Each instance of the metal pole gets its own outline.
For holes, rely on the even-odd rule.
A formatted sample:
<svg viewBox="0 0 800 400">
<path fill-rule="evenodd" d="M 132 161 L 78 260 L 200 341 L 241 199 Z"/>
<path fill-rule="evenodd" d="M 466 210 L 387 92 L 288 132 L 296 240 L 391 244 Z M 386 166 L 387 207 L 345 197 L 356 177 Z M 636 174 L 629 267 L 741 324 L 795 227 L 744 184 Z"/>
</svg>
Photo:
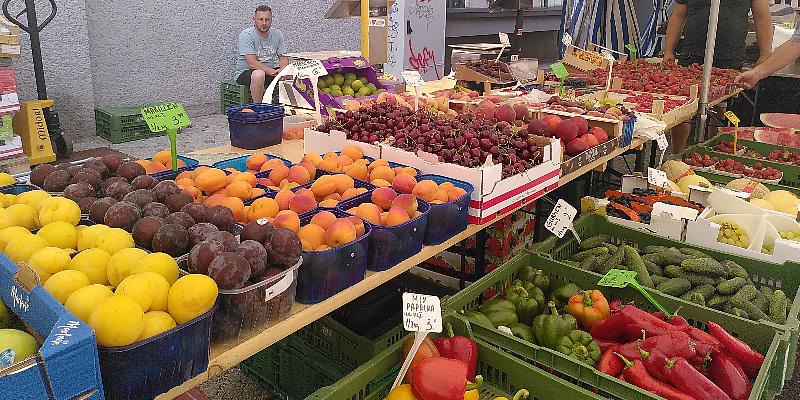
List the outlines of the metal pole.
<svg viewBox="0 0 800 400">
<path fill-rule="evenodd" d="M 707 123 L 707 111 L 709 91 L 711 75 L 713 64 L 719 14 L 720 0 L 711 0 L 707 37 L 703 72 L 703 76 L 701 84 L 701 92 L 698 113 L 700 121 L 696 125 L 695 137 L 700 141 L 704 140 Z"/>
<path fill-rule="evenodd" d="M 523 26 L 524 20 L 522 7 L 519 1 L 516 13 L 515 31 L 515 35 L 510 54 L 519 56 L 521 59 L 523 36 Z"/>
</svg>

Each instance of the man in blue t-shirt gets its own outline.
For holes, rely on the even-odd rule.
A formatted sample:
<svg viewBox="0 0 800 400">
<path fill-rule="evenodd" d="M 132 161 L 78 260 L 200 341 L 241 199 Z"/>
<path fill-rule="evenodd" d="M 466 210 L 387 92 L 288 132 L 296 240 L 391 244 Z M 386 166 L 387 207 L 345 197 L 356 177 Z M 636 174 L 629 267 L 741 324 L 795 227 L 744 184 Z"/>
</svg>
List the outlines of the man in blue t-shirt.
<svg viewBox="0 0 800 400">
<path fill-rule="evenodd" d="M 238 36 L 236 70 L 233 76 L 240 85 L 249 86 L 252 98 L 255 103 L 262 103 L 265 89 L 282 69 L 288 65 L 288 59 L 285 55 L 287 51 L 285 41 L 281 31 L 272 27 L 273 16 L 272 9 L 265 5 L 260 5 L 256 9 L 253 19 L 254 26 L 243 30 Z"/>
</svg>

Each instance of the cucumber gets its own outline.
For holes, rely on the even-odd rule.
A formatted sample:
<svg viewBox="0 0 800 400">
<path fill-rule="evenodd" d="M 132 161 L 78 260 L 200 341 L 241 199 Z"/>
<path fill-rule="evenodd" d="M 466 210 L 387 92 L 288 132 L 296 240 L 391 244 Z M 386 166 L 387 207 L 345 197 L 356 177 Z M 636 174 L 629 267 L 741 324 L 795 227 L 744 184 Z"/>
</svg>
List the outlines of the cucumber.
<svg viewBox="0 0 800 400">
<path fill-rule="evenodd" d="M 714 286 L 715 286 L 719 283 L 715 281 L 715 279 L 710 277 L 701 275 L 688 273 L 684 273 L 683 276 L 691 282 L 693 286 L 699 286 L 704 284 L 708 284 Z"/>
<path fill-rule="evenodd" d="M 723 310 L 724 306 L 729 302 L 730 296 L 726 296 L 717 294 L 715 294 L 706 302 L 706 306 L 718 310 Z"/>
<path fill-rule="evenodd" d="M 750 319 L 749 315 L 743 310 L 738 308 L 732 307 L 730 311 L 729 310 L 730 313 L 745 319 Z"/>
<path fill-rule="evenodd" d="M 643 259 L 643 262 L 648 271 L 651 275 L 664 275 L 664 273 L 663 269 L 659 266 L 649 261 Z"/>
<path fill-rule="evenodd" d="M 657 275 L 651 275 L 651 279 L 652 279 L 654 285 L 657 286 L 662 283 L 670 279 L 668 278 L 663 276 Z"/>
<path fill-rule="evenodd" d="M 737 296 L 733 296 L 730 300 L 730 302 L 733 307 L 741 309 L 747 313 L 751 320 L 770 320 L 769 316 L 766 314 L 759 308 L 750 301 L 743 298 Z"/>
<path fill-rule="evenodd" d="M 685 255 L 681 253 L 676 249 L 674 250 L 670 249 L 670 250 L 660 252 L 655 254 L 655 259 L 651 261 L 658 265 L 663 267 L 672 264 L 679 265 L 685 260 L 692 258 L 691 256 Z"/>
<path fill-rule="evenodd" d="M 678 297 L 684 294 L 689 291 L 692 287 L 691 283 L 688 279 L 684 278 L 672 278 L 667 281 L 662 283 L 656 287 L 656 290 L 666 294 Z"/>
<path fill-rule="evenodd" d="M 725 276 L 726 272 L 725 268 L 717 261 L 711 258 L 693 258 L 682 261 L 680 264 L 684 271 L 688 272 L 712 277 Z"/>
<path fill-rule="evenodd" d="M 782 290 L 776 290 L 771 293 L 769 301 L 769 317 L 771 321 L 777 324 L 785 324 L 787 315 L 787 310 L 788 302 L 787 298 L 785 294 Z"/>
<path fill-rule="evenodd" d="M 569 260 L 572 261 L 578 262 L 582 261 L 590 256 L 594 255 L 595 256 L 608 253 L 608 249 L 605 247 L 596 247 L 591 249 L 582 251 L 573 255 Z"/>
<path fill-rule="evenodd" d="M 610 243 L 602 243 L 601 246 L 605 247 L 609 250 L 607 251 L 612 254 L 618 250 L 618 246 Z"/>
<path fill-rule="evenodd" d="M 764 294 L 765 297 L 769 298 L 771 297 L 773 293 L 773 289 L 765 285 L 762 285 L 760 288 L 760 292 Z"/>
<path fill-rule="evenodd" d="M 612 255 L 610 254 L 605 254 L 597 256 L 596 257 L 595 262 L 592 266 L 592 272 L 598 272 L 602 267 L 606 265 L 606 262 L 610 259 Z"/>
<path fill-rule="evenodd" d="M 704 296 L 700 293 L 696 292 L 688 292 L 680 297 L 682 299 L 702 306 L 705 306 L 705 300 Z"/>
<path fill-rule="evenodd" d="M 624 249 L 626 245 L 621 245 L 618 249 L 606 262 L 605 266 L 616 268 L 616 266 L 623 264 L 623 262 L 625 255 Z"/>
<path fill-rule="evenodd" d="M 596 262 L 597 256 L 593 255 L 591 255 L 579 263 L 579 268 L 584 270 L 591 271 Z"/>
<path fill-rule="evenodd" d="M 764 297 L 755 297 L 751 302 L 763 312 L 766 313 L 770 312 L 769 311 L 769 300 Z"/>
<path fill-rule="evenodd" d="M 707 257 L 709 256 L 705 253 L 701 251 L 695 249 L 684 247 L 685 248 L 680 248 L 679 251 L 683 254 L 695 257 L 699 257 L 702 258 Z"/>
<path fill-rule="evenodd" d="M 749 302 L 753 300 L 756 296 L 757 289 L 752 285 L 749 284 L 742 287 L 737 293 L 733 295 L 731 299 L 736 298 L 742 300 L 748 301 Z"/>
<path fill-rule="evenodd" d="M 610 235 L 606 234 L 601 234 L 585 239 L 581 241 L 580 248 L 584 250 L 592 249 L 600 245 L 604 242 L 606 242 L 610 239 Z"/>
<path fill-rule="evenodd" d="M 642 254 L 648 254 L 657 253 L 670 250 L 668 249 L 670 248 L 663 246 L 653 245 L 649 245 L 644 247 L 641 251 Z"/>
<path fill-rule="evenodd" d="M 746 279 L 741 277 L 735 277 L 717 285 L 716 287 L 716 291 L 724 295 L 731 295 L 739 291 L 743 287 L 747 284 Z"/>
<path fill-rule="evenodd" d="M 650 274 L 637 250 L 629 245 L 624 245 L 620 247 L 624 250 L 624 264 L 629 267 L 629 269 L 636 272 L 637 274 L 636 278 L 639 283 L 644 286 L 650 288 L 654 287 Z"/>
<path fill-rule="evenodd" d="M 730 260 L 721 261 L 721 265 L 725 268 L 726 273 L 726 277 L 731 278 L 738 277 L 749 278 L 749 274 L 746 269 L 735 262 Z"/>
<path fill-rule="evenodd" d="M 716 290 L 714 286 L 709 284 L 702 284 L 695 287 L 685 294 L 684 296 L 688 295 L 692 293 L 700 293 L 704 299 L 710 299 L 714 295 Z"/>
<path fill-rule="evenodd" d="M 665 276 L 669 278 L 677 278 L 683 276 L 684 274 L 682 270 L 679 266 L 675 265 L 669 265 L 664 268 L 664 276 Z"/>
</svg>

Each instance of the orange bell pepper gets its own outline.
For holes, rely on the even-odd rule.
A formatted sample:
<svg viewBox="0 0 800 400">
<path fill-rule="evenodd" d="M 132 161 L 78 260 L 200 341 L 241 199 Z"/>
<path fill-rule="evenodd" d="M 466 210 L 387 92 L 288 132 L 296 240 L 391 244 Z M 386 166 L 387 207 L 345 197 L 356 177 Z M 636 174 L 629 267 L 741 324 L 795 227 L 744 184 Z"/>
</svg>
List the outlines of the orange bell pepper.
<svg viewBox="0 0 800 400">
<path fill-rule="evenodd" d="M 568 313 L 574 317 L 587 332 L 596 323 L 606 319 L 610 316 L 610 308 L 608 303 L 603 294 L 598 290 L 589 290 L 587 291 L 581 291 L 570 297 L 567 306 Z"/>
</svg>

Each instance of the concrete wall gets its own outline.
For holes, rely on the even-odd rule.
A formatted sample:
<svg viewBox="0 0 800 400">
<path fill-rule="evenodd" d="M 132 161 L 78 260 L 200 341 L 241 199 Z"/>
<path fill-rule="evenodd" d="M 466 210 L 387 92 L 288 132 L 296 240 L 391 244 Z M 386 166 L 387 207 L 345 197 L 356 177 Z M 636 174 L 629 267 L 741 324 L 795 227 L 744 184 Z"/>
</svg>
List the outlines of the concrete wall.
<svg viewBox="0 0 800 400">
<path fill-rule="evenodd" d="M 132 0 L 58 0 L 59 12 L 55 19 L 43 32 L 43 52 L 49 98 L 55 99 L 65 130 L 77 135 L 94 135 L 94 107 L 129 105 L 175 100 L 182 101 L 192 115 L 198 115 L 216 112 L 219 102 L 219 81 L 231 79 L 234 63 L 236 37 L 239 31 L 251 24 L 253 11 L 258 4 L 266 3 L 274 9 L 274 26 L 282 30 L 287 38 L 290 51 L 302 51 L 340 49 L 357 49 L 359 41 L 357 20 L 329 21 L 322 17 L 334 0 L 232 1 L 228 0 L 192 2 L 177 0 Z M 12 63 L 17 70 L 21 99 L 34 98 L 36 94 L 27 34 L 21 38 L 24 57 Z"/>
</svg>

